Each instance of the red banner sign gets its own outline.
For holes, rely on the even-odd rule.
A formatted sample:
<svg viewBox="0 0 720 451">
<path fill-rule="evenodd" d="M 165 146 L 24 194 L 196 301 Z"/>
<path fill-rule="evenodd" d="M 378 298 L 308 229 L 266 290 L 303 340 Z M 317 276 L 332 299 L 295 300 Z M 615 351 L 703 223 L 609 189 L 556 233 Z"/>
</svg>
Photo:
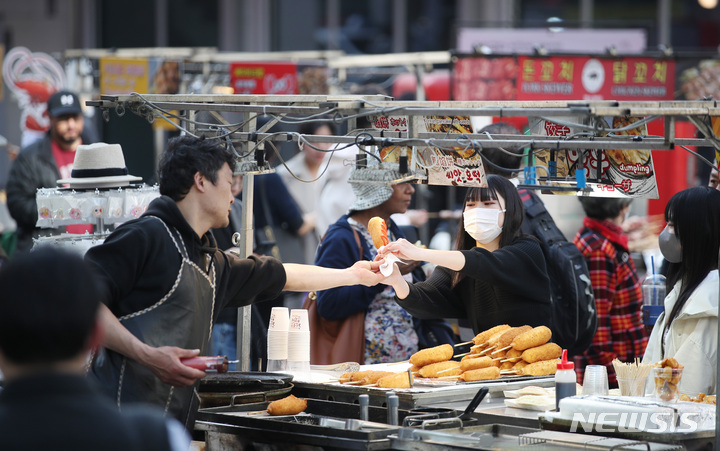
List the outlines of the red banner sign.
<svg viewBox="0 0 720 451">
<path fill-rule="evenodd" d="M 232 63 L 230 67 L 230 80 L 235 94 L 264 94 L 273 95 L 298 94 L 297 69 L 297 65 L 290 63 L 275 64 L 273 63 Z"/>
<path fill-rule="evenodd" d="M 519 72 L 517 79 L 517 100 L 572 100 L 576 99 L 591 100 L 670 100 L 674 99 L 675 74 L 675 61 L 651 58 L 630 57 L 607 59 L 584 57 L 562 57 L 558 56 L 541 58 L 521 56 L 518 60 Z"/>
</svg>

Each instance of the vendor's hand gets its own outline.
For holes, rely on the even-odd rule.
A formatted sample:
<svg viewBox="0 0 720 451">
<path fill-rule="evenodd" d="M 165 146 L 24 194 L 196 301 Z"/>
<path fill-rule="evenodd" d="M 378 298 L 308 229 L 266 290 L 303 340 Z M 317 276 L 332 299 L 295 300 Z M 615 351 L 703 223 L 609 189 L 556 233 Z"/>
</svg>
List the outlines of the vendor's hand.
<svg viewBox="0 0 720 451">
<path fill-rule="evenodd" d="M 164 383 L 177 387 L 183 387 L 192 385 L 199 379 L 205 377 L 205 372 L 183 364 L 180 360 L 195 357 L 201 352 L 198 349 L 192 350 L 169 346 L 155 348 L 148 346 L 147 351 L 144 356 L 142 364 L 147 367 Z"/>
<path fill-rule="evenodd" d="M 364 260 L 359 261 L 354 264 L 348 269 L 353 272 L 353 276 L 357 280 L 357 284 L 361 284 L 367 286 L 373 286 L 383 281 L 384 277 L 380 272 L 379 267 L 384 261 L 380 259 L 371 262 Z"/>
<path fill-rule="evenodd" d="M 418 247 L 404 239 L 399 239 L 382 247 L 378 250 L 378 254 L 383 257 L 386 255 L 391 253 L 396 255 L 400 259 L 404 261 L 422 261 L 426 259 L 422 257 L 427 250 Z"/>
<path fill-rule="evenodd" d="M 393 272 L 383 282 L 383 283 L 392 287 L 400 299 L 404 299 L 407 295 L 409 291 L 409 287 L 407 281 L 404 279 L 399 267 L 400 266 L 405 266 L 405 265 L 394 263 L 393 266 Z"/>
</svg>

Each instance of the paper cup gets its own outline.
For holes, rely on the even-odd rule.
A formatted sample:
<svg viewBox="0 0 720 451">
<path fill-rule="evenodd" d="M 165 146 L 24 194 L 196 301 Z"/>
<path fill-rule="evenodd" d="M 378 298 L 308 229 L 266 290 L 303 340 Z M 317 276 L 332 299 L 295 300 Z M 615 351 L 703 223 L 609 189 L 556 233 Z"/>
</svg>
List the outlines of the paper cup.
<svg viewBox="0 0 720 451">
<path fill-rule="evenodd" d="M 288 334 L 288 361 L 310 361 L 310 331 L 290 331 Z"/>
<path fill-rule="evenodd" d="M 268 360 L 287 360 L 288 356 L 288 331 L 282 331 L 269 329 L 267 336 L 267 356 Z"/>
<path fill-rule="evenodd" d="M 290 322 L 289 319 L 289 311 L 287 307 L 272 307 L 268 330 L 288 331 Z"/>
<path fill-rule="evenodd" d="M 292 309 L 290 313 L 290 322 L 289 331 L 303 331 L 309 333 L 309 329 L 308 312 L 306 309 Z"/>
</svg>

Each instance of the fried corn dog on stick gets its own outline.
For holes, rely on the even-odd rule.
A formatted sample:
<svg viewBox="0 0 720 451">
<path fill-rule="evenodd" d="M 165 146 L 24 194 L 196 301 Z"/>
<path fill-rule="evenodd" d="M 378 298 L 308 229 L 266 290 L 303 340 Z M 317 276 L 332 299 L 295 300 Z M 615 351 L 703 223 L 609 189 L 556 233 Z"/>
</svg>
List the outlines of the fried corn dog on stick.
<svg viewBox="0 0 720 451">
<path fill-rule="evenodd" d="M 358 385 L 368 385 L 375 384 L 380 378 L 391 375 L 396 373 L 385 371 L 371 371 L 362 379 Z"/>
<path fill-rule="evenodd" d="M 514 366 L 515 365 L 514 363 L 509 361 L 504 361 L 506 362 L 503 362 L 499 368 L 500 368 L 501 372 L 508 371 L 506 370 L 511 370 Z"/>
<path fill-rule="evenodd" d="M 409 362 L 415 366 L 422 368 L 423 367 L 430 364 L 449 360 L 453 357 L 454 349 L 451 345 L 447 344 L 436 346 L 436 347 L 424 349 L 417 352 L 410 357 Z"/>
<path fill-rule="evenodd" d="M 487 356 L 477 358 L 464 360 L 460 361 L 460 367 L 463 373 L 464 372 L 471 370 L 484 368 L 488 367 L 493 366 L 493 362 L 491 358 Z"/>
<path fill-rule="evenodd" d="M 562 348 L 558 345 L 554 343 L 545 343 L 547 344 L 527 349 L 522 352 L 522 360 L 531 363 L 559 358 L 562 354 Z"/>
<path fill-rule="evenodd" d="M 506 331 L 498 338 L 497 343 L 497 349 L 504 349 L 510 346 L 513 342 L 514 338 L 521 334 L 532 330 L 532 327 L 528 325 L 518 327 L 514 327 Z"/>
<path fill-rule="evenodd" d="M 485 368 L 476 369 L 464 372 L 460 375 L 460 379 L 466 381 L 475 381 L 496 379 L 500 377 L 500 368 L 493 366 Z"/>
<path fill-rule="evenodd" d="M 410 388 L 411 384 L 410 375 L 406 372 L 399 372 L 388 375 L 377 380 L 377 386 L 383 388 Z"/>
<path fill-rule="evenodd" d="M 426 378 L 432 378 L 440 376 L 450 376 L 462 374 L 461 363 L 450 360 L 449 361 L 439 362 L 427 365 L 423 367 L 419 370 L 419 376 Z"/>
<path fill-rule="evenodd" d="M 518 372 L 519 373 L 521 373 L 522 368 L 523 368 L 529 364 L 523 360 L 520 360 L 513 365 L 512 370 L 514 370 Z"/>
<path fill-rule="evenodd" d="M 354 372 L 346 373 L 342 374 L 339 380 L 343 383 L 354 382 L 356 382 L 361 380 L 371 371 L 356 371 L 358 372 Z"/>
<path fill-rule="evenodd" d="M 506 352 L 504 361 L 502 362 L 508 361 L 515 362 L 515 363 L 521 359 L 521 356 L 523 351 L 519 351 L 513 348 L 511 348 Z"/>
<path fill-rule="evenodd" d="M 520 370 L 519 374 L 524 375 L 537 376 L 541 376 L 552 375 L 556 373 L 557 369 L 557 364 L 561 361 L 558 359 L 540 361 L 528 364 L 522 368 Z"/>
<path fill-rule="evenodd" d="M 387 233 L 387 227 L 385 222 L 381 217 L 375 216 L 370 219 L 368 225 L 368 231 L 370 232 L 373 242 L 374 246 L 378 249 L 384 245 L 388 245 L 389 241 Z"/>
<path fill-rule="evenodd" d="M 307 407 L 307 399 L 298 398 L 293 395 L 271 402 L 268 406 L 267 413 L 274 416 L 285 415 L 295 415 L 304 411 Z"/>
<path fill-rule="evenodd" d="M 504 325 L 499 325 L 484 331 L 476 335 L 472 340 L 475 345 L 485 344 L 491 336 L 500 331 L 509 329 L 511 327 L 507 324 L 502 324 Z"/>
<path fill-rule="evenodd" d="M 514 338 L 511 345 L 515 349 L 522 351 L 526 350 L 526 349 L 542 345 L 548 342 L 553 334 L 547 326 L 538 326 L 529 331 L 523 333 Z"/>
</svg>

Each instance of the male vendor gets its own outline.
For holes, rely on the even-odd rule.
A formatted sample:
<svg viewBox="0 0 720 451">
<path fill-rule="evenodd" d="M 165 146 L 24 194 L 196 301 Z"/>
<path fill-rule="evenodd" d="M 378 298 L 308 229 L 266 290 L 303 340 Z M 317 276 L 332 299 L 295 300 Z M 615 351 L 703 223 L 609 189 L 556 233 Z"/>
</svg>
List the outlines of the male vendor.
<svg viewBox="0 0 720 451">
<path fill-rule="evenodd" d="M 218 249 L 210 228 L 227 227 L 234 198 L 231 191 L 235 155 L 216 140 L 186 136 L 171 139 L 161 159 L 158 172 L 161 197 L 153 201 L 143 216 L 120 226 L 102 244 L 91 249 L 85 257 L 99 273 L 102 284 L 104 303 L 101 312 L 107 333 L 104 344 L 108 351 L 95 359 L 91 373 L 100 383 L 106 393 L 121 406 L 132 402 L 151 402 L 161 406 L 191 429 L 198 398 L 194 392 L 198 381 L 206 373 L 182 364 L 181 360 L 206 352 L 214 321 L 222 308 L 245 306 L 256 302 L 275 298 L 282 290 L 295 291 L 321 290 L 344 285 L 362 284 L 371 287 L 384 279 L 378 270 L 380 262 L 361 261 L 346 269 L 323 268 L 310 265 L 286 264 L 269 257 L 237 258 Z"/>
</svg>

